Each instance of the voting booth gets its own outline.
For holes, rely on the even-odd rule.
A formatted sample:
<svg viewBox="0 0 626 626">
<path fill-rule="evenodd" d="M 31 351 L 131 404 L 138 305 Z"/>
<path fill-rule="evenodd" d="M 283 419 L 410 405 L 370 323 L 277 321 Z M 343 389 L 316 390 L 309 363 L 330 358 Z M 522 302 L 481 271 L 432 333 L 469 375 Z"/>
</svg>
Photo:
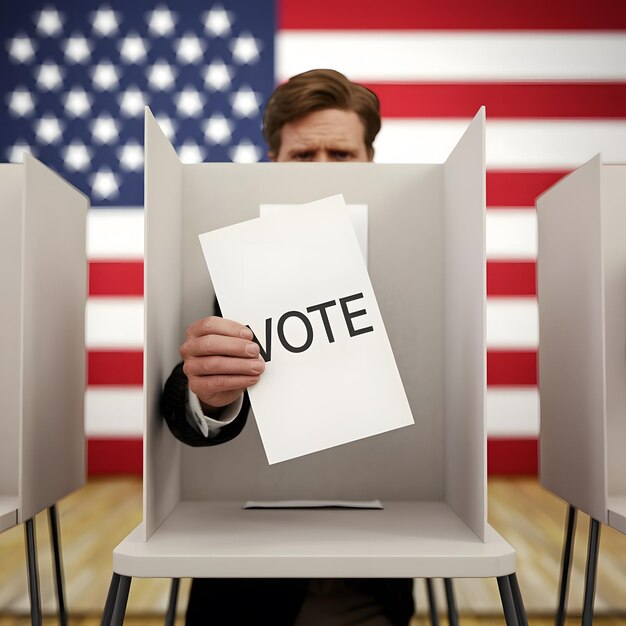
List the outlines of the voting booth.
<svg viewBox="0 0 626 626">
<path fill-rule="evenodd" d="M 23 164 L 0 164 L 0 287 L 3 320 L 0 326 L 0 379 L 3 413 L 0 423 L 0 532 L 23 522 L 32 523 L 32 517 L 46 509 L 54 511 L 55 503 L 85 483 L 84 393 L 85 379 L 84 321 L 87 290 L 86 235 L 88 199 L 27 153 Z"/>
<path fill-rule="evenodd" d="M 485 401 L 485 207 L 484 114 L 481 110 L 444 164 L 384 165 L 369 163 L 316 164 L 296 163 L 183 165 L 149 112 L 146 119 L 145 312 L 145 366 L 144 522 L 113 551 L 113 571 L 127 577 L 507 577 L 515 572 L 515 551 L 487 523 Z M 188 324 L 213 312 L 214 293 L 198 237 L 202 233 L 259 217 L 259 205 L 305 203 L 342 193 L 347 204 L 367 204 L 369 274 L 416 424 L 272 465 L 268 464 L 252 414 L 243 432 L 231 442 L 208 448 L 184 447 L 172 436 L 158 410 L 164 382 L 180 358 L 178 351 Z M 244 502 L 286 500 L 382 500 L 383 510 L 316 509 L 243 510 Z"/>
<path fill-rule="evenodd" d="M 575 510 L 581 510 L 592 518 L 586 600 L 592 603 L 599 524 L 606 524 L 626 534 L 626 421 L 624 417 L 626 409 L 626 247 L 623 236 L 626 228 L 626 165 L 604 165 L 598 156 L 576 170 L 537 199 L 538 223 L 538 291 L 540 336 L 539 377 L 541 414 L 540 431 L 540 480 L 542 485 L 570 504 L 566 550 L 570 552 Z M 569 567 L 570 561 L 565 553 L 564 566 Z M 593 607 L 587 602 L 585 608 L 589 612 Z"/>
</svg>

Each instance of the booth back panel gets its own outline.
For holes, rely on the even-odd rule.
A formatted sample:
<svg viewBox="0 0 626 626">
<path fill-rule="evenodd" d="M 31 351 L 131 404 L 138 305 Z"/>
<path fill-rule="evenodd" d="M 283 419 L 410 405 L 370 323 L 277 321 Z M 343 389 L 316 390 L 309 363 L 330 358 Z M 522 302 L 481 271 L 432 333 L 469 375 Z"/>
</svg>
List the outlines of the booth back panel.
<svg viewBox="0 0 626 626">
<path fill-rule="evenodd" d="M 21 350 L 22 325 L 21 318 L 21 298 L 24 171 L 23 165 L 13 164 L 0 164 L 0 286 L 2 317 L 0 328 L 0 389 L 2 400 L 2 414 L 0 418 L 0 496 L 18 496 L 19 459 L 19 437 L 21 406 L 20 386 L 22 361 Z"/>
<path fill-rule="evenodd" d="M 445 398 L 446 500 L 480 538 L 484 539 L 486 523 L 486 433 L 485 415 L 486 369 L 485 307 L 486 299 L 485 204 L 485 161 L 484 134 L 485 114 L 483 109 L 478 114 L 446 162 L 444 168 L 444 240 L 445 246 L 444 267 L 446 291 L 445 298 Z"/>
<path fill-rule="evenodd" d="M 606 383 L 607 455 L 608 495 L 622 496 L 626 495 L 626 285 L 626 247 L 625 243 L 626 223 L 626 165 L 602 165 L 602 185 L 603 225 L 602 223 L 605 300 Z"/>
<path fill-rule="evenodd" d="M 24 334 L 22 450 L 19 521 L 26 519 L 51 505 L 82 485 L 85 480 L 84 399 L 85 377 L 84 323 L 87 286 L 86 257 L 86 224 L 88 200 L 54 173 L 26 154 L 25 164 L 24 283 Z"/>
<path fill-rule="evenodd" d="M 444 499 L 444 405 L 443 188 L 442 165 L 309 164 L 266 164 L 248 165 L 206 164 L 184 167 L 183 200 L 183 326 L 212 311 L 213 291 L 198 239 L 200 233 L 259 216 L 259 203 L 304 203 L 342 192 L 347 203 L 367 204 L 369 225 L 369 273 L 415 419 L 416 425 L 271 466 L 267 463 L 253 417 L 241 436 L 226 444 L 206 449 L 184 449 L 183 492 L 184 499 L 369 498 L 408 499 Z"/>
<path fill-rule="evenodd" d="M 540 437 L 540 479 L 542 484 L 560 497 L 602 522 L 606 523 L 606 477 L 604 385 L 605 377 L 600 181 L 600 161 L 596 158 L 577 170 L 538 199 L 538 291 L 540 334 L 539 369 L 541 412 Z"/>
<path fill-rule="evenodd" d="M 145 134 L 146 151 L 145 170 L 145 277 L 144 304 L 145 326 L 144 357 L 144 397 L 146 418 L 144 444 L 144 517 L 146 538 L 150 536 L 180 500 L 180 464 L 181 447 L 171 435 L 160 415 L 159 402 L 163 383 L 180 357 L 177 351 L 182 339 L 181 306 L 181 229 L 182 217 L 181 188 L 182 166 L 175 152 L 161 131 L 151 113 L 147 110 Z"/>
</svg>

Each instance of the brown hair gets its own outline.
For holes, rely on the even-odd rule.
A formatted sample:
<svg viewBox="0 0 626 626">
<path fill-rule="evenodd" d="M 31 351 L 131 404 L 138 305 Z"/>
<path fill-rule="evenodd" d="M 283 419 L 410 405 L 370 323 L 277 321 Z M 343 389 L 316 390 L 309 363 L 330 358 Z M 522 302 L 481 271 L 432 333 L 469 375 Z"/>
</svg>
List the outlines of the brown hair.
<svg viewBox="0 0 626 626">
<path fill-rule="evenodd" d="M 275 90 L 266 105 L 263 118 L 263 133 L 270 151 L 277 155 L 280 150 L 281 140 L 281 130 L 284 125 L 319 110 L 334 108 L 356 112 L 361 120 L 364 128 L 364 141 L 368 152 L 372 152 L 374 140 L 381 127 L 380 104 L 375 93 L 363 86 L 347 79 L 343 74 L 331 69 L 315 69 L 294 76 Z"/>
</svg>

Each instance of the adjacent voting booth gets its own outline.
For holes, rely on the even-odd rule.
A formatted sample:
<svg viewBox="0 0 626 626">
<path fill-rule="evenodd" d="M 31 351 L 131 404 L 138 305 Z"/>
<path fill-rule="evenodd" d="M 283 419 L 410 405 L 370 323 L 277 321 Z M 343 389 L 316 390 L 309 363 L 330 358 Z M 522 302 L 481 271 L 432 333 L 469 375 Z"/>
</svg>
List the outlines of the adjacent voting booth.
<svg viewBox="0 0 626 626">
<path fill-rule="evenodd" d="M 55 503 L 85 483 L 84 397 L 85 373 L 84 321 L 87 290 L 86 243 L 86 224 L 88 199 L 27 153 L 24 164 L 0 164 L 0 287 L 3 321 L 0 327 L 0 379 L 3 413 L 0 423 L 0 531 L 25 522 L 29 552 L 31 604 L 34 615 L 41 616 L 38 592 L 33 518 L 39 512 L 49 509 L 56 558 L 58 585 L 61 581 Z M 59 592 L 59 604 L 63 615 L 62 596 Z"/>
<path fill-rule="evenodd" d="M 509 624 L 524 613 L 515 578 L 515 551 L 487 524 L 485 402 L 485 207 L 484 112 L 480 111 L 445 164 L 404 165 L 352 164 L 182 164 L 149 111 L 146 118 L 145 374 L 144 521 L 114 550 L 112 583 L 103 621 L 122 622 L 131 577 L 498 577 Z M 214 294 L 198 237 L 202 233 L 258 217 L 260 204 L 302 204 L 341 193 L 348 204 L 367 204 L 369 274 L 415 420 L 414 425 L 272 465 L 267 462 L 253 417 L 239 437 L 223 445 L 200 449 L 184 446 L 174 439 L 158 411 L 163 384 L 177 362 L 186 325 L 212 312 Z M 245 501 L 284 500 L 382 500 L 383 510 L 293 509 L 242 510 Z"/>
<path fill-rule="evenodd" d="M 539 238 L 538 261 L 538 290 L 540 333 L 539 370 L 541 413 L 540 440 L 540 478 L 542 485 L 570 504 L 565 543 L 559 609 L 561 622 L 564 616 L 576 511 L 581 510 L 592 518 L 591 524 L 583 621 L 591 624 L 600 524 L 606 524 L 626 534 L 626 419 L 626 247 L 624 237 L 626 230 L 626 165 L 602 165 L 599 155 L 576 170 L 537 199 Z"/>
</svg>

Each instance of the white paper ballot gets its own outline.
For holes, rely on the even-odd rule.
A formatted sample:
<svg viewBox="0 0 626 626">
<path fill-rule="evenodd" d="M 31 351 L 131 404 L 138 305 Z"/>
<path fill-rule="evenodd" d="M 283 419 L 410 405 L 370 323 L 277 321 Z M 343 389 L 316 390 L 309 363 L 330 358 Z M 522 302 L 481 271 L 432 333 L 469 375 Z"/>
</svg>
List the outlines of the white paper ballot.
<svg viewBox="0 0 626 626">
<path fill-rule="evenodd" d="M 290 210 L 199 235 L 201 244 L 223 315 L 250 326 L 259 342 L 267 366 L 258 384 L 249 389 L 250 399 L 269 464 L 284 461 L 412 424 L 413 419 L 359 246 L 341 195 Z"/>
</svg>

